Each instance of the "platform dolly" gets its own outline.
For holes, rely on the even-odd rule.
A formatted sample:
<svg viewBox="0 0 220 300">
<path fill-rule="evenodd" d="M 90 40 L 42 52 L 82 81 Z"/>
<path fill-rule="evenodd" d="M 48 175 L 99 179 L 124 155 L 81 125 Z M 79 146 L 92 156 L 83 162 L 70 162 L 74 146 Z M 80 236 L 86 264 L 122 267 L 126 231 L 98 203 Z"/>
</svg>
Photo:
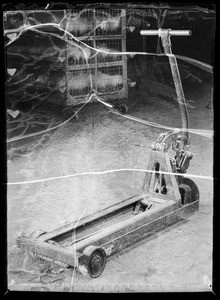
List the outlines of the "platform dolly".
<svg viewBox="0 0 220 300">
<path fill-rule="evenodd" d="M 141 31 L 141 35 L 159 35 L 161 39 L 165 54 L 168 55 L 181 115 L 182 119 L 182 129 L 168 132 L 160 134 L 157 140 L 152 144 L 148 166 L 150 172 L 146 172 L 142 188 L 142 193 L 129 198 L 93 214 L 80 219 L 77 225 L 70 223 L 49 232 L 35 231 L 29 236 L 22 235 L 17 238 L 17 245 L 21 248 L 33 254 L 42 259 L 51 261 L 66 267 L 73 267 L 85 274 L 86 273 L 94 278 L 101 275 L 105 267 L 108 257 L 142 240 L 176 222 L 181 218 L 185 218 L 191 213 L 195 212 L 199 207 L 199 190 L 195 183 L 190 179 L 185 177 L 192 155 L 189 148 L 188 125 L 188 116 L 183 89 L 176 59 L 171 50 L 170 36 L 188 36 L 192 33 L 187 30 L 180 30 L 161 29 L 157 30 L 145 30 Z M 174 157 L 170 157 L 167 152 L 172 149 L 174 152 Z"/>
</svg>

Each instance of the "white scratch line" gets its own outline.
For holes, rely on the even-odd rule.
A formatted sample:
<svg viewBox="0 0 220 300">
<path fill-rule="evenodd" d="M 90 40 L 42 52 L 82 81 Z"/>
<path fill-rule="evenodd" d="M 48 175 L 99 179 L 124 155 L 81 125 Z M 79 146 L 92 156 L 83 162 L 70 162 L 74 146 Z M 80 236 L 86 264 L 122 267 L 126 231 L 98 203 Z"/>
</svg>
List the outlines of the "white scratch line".
<svg viewBox="0 0 220 300">
<path fill-rule="evenodd" d="M 125 55 L 143 55 L 162 56 L 175 57 L 193 64 L 197 66 L 202 68 L 208 72 L 212 73 L 213 71 L 213 66 L 207 64 L 203 62 L 187 57 L 179 55 L 163 53 L 160 54 L 148 52 L 111 52 L 111 54 L 120 55 L 124 54 Z M 105 51 L 97 49 L 93 47 L 86 44 L 69 32 L 61 27 L 57 24 L 53 23 L 46 23 L 42 24 L 38 24 L 30 26 L 26 26 L 16 37 L 17 38 L 13 39 L 4 46 L 8 46 L 19 38 L 25 31 L 30 30 L 34 30 L 40 27 L 49 26 L 55 27 L 66 34 L 67 34 L 73 39 L 74 39 L 89 48 L 94 50 L 98 53 L 99 52 L 110 53 Z M 8 34 L 8 30 L 5 30 L 4 34 Z M 47 32 L 46 34 L 54 35 L 54 34 Z M 61 39 L 62 39 L 62 37 L 55 35 L 56 36 Z"/>
<path fill-rule="evenodd" d="M 85 172 L 80 173 L 72 174 L 61 176 L 53 177 L 42 179 L 34 180 L 30 181 L 18 182 L 10 182 L 6 184 L 9 185 L 13 185 L 30 184 L 59 179 L 82 176 L 89 175 L 100 175 L 117 172 L 129 171 L 140 172 L 157 173 L 169 175 L 181 176 L 186 177 L 198 178 L 203 179 L 213 180 L 213 177 L 209 176 L 198 175 L 185 173 L 176 173 L 170 172 L 158 171 L 143 169 L 123 168 L 121 169 L 115 169 L 103 171 Z"/>
<path fill-rule="evenodd" d="M 142 123 L 149 126 L 159 128 L 169 130 L 173 130 L 177 128 L 162 125 L 161 124 L 148 121 L 133 117 L 129 115 L 124 115 L 112 110 L 110 111 L 113 113 L 119 115 L 123 117 L 137 122 Z M 212 138 L 213 136 L 213 134 L 211 130 L 207 130 L 191 129 L 187 129 L 187 132 L 197 135 L 199 135 L 208 138 Z M 179 129 L 180 131 L 183 129 Z"/>
<path fill-rule="evenodd" d="M 140 119 L 127 114 L 125 115 L 111 109 L 110 108 L 110 112 L 114 114 L 119 115 L 123 117 L 140 123 L 153 127 L 169 130 L 175 130 L 176 128 L 163 125 L 145 120 Z M 187 129 L 188 132 L 194 134 L 202 136 L 208 138 L 212 138 L 213 136 L 213 131 L 211 130 L 190 129 Z M 101 98 L 96 95 L 94 95 L 98 101 L 108 107 L 112 108 L 112 105 L 110 105 L 104 101 L 105 100 Z M 180 128 L 179 130 L 181 131 Z"/>
</svg>

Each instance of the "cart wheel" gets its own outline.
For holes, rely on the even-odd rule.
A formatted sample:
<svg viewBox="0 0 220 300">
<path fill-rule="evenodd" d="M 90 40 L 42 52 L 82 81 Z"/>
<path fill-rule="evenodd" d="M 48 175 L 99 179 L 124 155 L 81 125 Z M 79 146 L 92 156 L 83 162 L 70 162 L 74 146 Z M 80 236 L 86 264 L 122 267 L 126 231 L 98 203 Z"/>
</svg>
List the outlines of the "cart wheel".
<svg viewBox="0 0 220 300">
<path fill-rule="evenodd" d="M 122 104 L 118 107 L 118 111 L 122 114 L 126 114 L 128 111 L 128 107 L 125 105 Z"/>
<path fill-rule="evenodd" d="M 119 110 L 117 111 L 122 114 L 126 114 L 128 111 L 128 107 L 126 105 L 117 103 L 113 105 L 113 107 L 115 110 Z"/>
<path fill-rule="evenodd" d="M 95 278 L 100 276 L 104 270 L 106 263 L 107 258 L 106 255 L 105 251 L 101 248 L 98 248 L 94 246 L 88 246 L 83 252 L 87 257 L 88 255 L 87 269 L 88 273 L 91 277 Z"/>
<path fill-rule="evenodd" d="M 199 190 L 197 186 L 191 179 L 183 177 L 182 182 L 179 186 L 179 189 L 181 196 L 182 203 L 183 205 L 194 202 L 198 200 L 199 200 Z"/>
</svg>

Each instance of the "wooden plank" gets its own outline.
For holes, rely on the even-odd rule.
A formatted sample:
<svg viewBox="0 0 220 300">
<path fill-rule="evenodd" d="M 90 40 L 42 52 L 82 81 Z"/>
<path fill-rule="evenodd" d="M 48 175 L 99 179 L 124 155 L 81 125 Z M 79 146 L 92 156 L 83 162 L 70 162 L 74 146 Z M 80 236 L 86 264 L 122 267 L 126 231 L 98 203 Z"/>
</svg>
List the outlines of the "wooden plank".
<svg viewBox="0 0 220 300">
<path fill-rule="evenodd" d="M 169 201 L 169 205 L 162 210 L 160 210 L 156 213 L 151 214 L 151 218 L 147 217 L 143 218 L 144 213 L 140 213 L 139 218 L 136 217 L 136 222 L 130 223 L 130 226 L 123 221 L 123 228 L 118 224 L 120 226 L 112 226 L 110 231 L 108 227 L 100 233 L 96 234 L 96 237 L 98 234 L 98 240 L 94 240 L 94 236 L 86 240 L 86 244 L 82 247 L 81 252 L 86 246 L 93 245 L 97 245 L 105 249 L 108 256 L 120 251 L 155 233 L 171 224 L 177 222 L 180 218 L 184 217 L 198 209 L 199 205 L 199 199 L 193 203 L 188 204 L 184 206 L 178 207 L 178 204 L 173 201 Z M 61 262 L 73 266 L 78 266 L 78 262 L 84 262 L 84 255 L 79 252 L 79 245 L 74 245 L 74 248 L 69 249 L 39 241 L 38 239 L 31 239 L 23 236 L 16 239 L 19 247 L 47 258 L 51 259 L 55 262 Z M 141 219 L 146 221 L 147 218 L 147 222 L 141 222 Z M 139 222 L 137 222 L 138 218 Z"/>
<path fill-rule="evenodd" d="M 142 195 L 136 195 L 132 197 L 127 199 L 122 200 L 122 201 L 111 206 L 103 209 L 97 212 L 87 216 L 83 218 L 79 221 L 77 225 L 75 224 L 78 222 L 72 222 L 43 235 L 38 238 L 40 241 L 44 241 L 52 239 L 63 234 L 67 232 L 75 229 L 80 226 L 85 225 L 92 222 L 96 220 L 97 222 L 101 219 L 108 216 L 109 215 L 124 208 L 125 207 L 142 199 Z"/>
<path fill-rule="evenodd" d="M 183 206 L 167 214 L 165 214 L 158 218 L 154 219 L 150 222 L 134 229 L 129 232 L 122 233 L 121 235 L 114 239 L 109 239 L 99 245 L 101 247 L 108 251 L 110 249 L 109 255 L 112 255 L 121 251 L 129 247 L 134 245 L 141 240 L 145 239 L 149 237 L 170 225 L 178 222 L 181 218 L 186 217 L 190 214 L 198 210 L 199 205 L 199 201 L 195 201 L 195 202 L 188 205 Z"/>
<path fill-rule="evenodd" d="M 107 227 L 86 239 L 83 240 L 69 247 L 71 249 L 75 249 L 75 251 L 81 252 L 86 246 L 91 245 L 99 245 L 104 243 L 105 241 L 117 238 L 119 236 L 125 233 L 129 233 L 132 230 L 152 221 L 153 220 L 178 208 L 179 208 L 179 204 L 172 200 L 168 201 L 163 205 L 161 204 L 151 208 L 151 209 L 136 215 L 131 214 L 130 218 L 121 222 L 117 223 Z"/>
<path fill-rule="evenodd" d="M 68 247 L 78 242 L 84 240 L 101 231 L 114 223 L 115 224 L 121 222 L 123 222 L 133 216 L 133 212 L 135 205 L 133 204 L 129 206 L 128 206 L 124 209 L 119 211 L 112 216 L 110 214 L 109 216 L 98 221 L 84 226 L 78 230 L 73 231 L 71 235 L 63 235 L 62 238 L 61 244 L 66 246 L 64 247 Z M 151 204 L 159 206 L 157 202 L 157 204 L 152 200 L 146 199 L 148 204 Z M 159 203 L 164 205 L 168 205 L 167 199 L 165 204 L 165 201 Z M 59 244 L 59 238 L 57 241 Z M 140 201 L 143 203 L 143 200 Z M 63 242 L 64 240 L 64 244 L 62 244 Z"/>
<path fill-rule="evenodd" d="M 24 249 L 30 252 L 36 253 L 45 257 L 50 258 L 51 258 L 60 262 L 73 266 L 77 265 L 78 258 L 81 257 L 82 254 L 68 250 L 68 249 L 60 247 L 61 246 L 54 245 L 44 242 L 40 241 L 37 239 L 32 239 L 24 236 L 20 236 L 22 237 L 17 238 L 17 243 L 19 247 L 19 248 Z"/>
</svg>

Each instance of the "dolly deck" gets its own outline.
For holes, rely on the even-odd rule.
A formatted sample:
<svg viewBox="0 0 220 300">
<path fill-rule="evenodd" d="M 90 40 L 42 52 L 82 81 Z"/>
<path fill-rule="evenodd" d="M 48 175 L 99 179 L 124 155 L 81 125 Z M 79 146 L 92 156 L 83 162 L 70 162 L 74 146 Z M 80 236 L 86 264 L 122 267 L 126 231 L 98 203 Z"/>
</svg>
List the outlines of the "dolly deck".
<svg viewBox="0 0 220 300">
<path fill-rule="evenodd" d="M 37 255 L 38 257 L 68 266 L 77 267 L 85 266 L 86 271 L 88 267 L 88 261 L 92 253 L 97 251 L 103 261 L 103 255 L 106 258 L 132 245 L 145 238 L 174 223 L 179 219 L 185 217 L 199 208 L 199 199 L 187 204 L 182 204 L 181 201 L 167 200 L 162 200 L 156 197 L 150 198 L 144 195 L 141 198 L 140 195 L 132 197 L 114 205 L 95 214 L 82 218 L 76 227 L 74 222 L 47 233 L 38 232 L 38 236 L 33 236 L 27 237 L 23 236 L 18 238 L 17 242 L 20 248 L 23 248 Z M 135 214 L 135 208 L 138 203 L 144 200 L 150 208 Z M 88 270 L 90 276 L 95 277 L 99 273 Z M 89 254 L 86 252 L 90 249 Z"/>
</svg>

